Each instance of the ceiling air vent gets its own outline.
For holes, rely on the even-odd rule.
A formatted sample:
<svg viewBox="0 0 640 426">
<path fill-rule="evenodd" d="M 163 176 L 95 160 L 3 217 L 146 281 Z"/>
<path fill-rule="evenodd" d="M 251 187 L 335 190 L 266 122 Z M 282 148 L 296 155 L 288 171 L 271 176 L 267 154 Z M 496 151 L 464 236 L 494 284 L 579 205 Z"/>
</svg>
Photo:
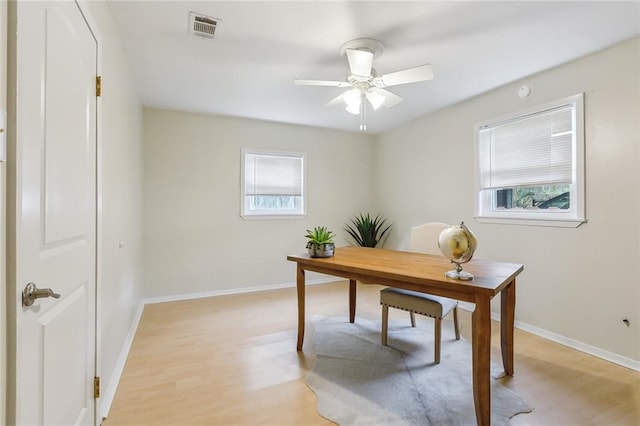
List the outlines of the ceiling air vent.
<svg viewBox="0 0 640 426">
<path fill-rule="evenodd" d="M 189 33 L 195 35 L 208 38 L 213 38 L 216 31 L 217 26 L 221 20 L 216 18 L 209 17 L 198 13 L 190 12 L 189 21 Z"/>
</svg>

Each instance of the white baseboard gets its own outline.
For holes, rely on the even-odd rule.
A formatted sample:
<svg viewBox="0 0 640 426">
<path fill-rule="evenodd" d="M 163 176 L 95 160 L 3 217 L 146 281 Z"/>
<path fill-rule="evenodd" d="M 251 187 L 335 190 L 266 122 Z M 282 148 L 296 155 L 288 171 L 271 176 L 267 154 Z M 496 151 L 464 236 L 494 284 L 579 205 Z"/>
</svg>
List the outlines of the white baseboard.
<svg viewBox="0 0 640 426">
<path fill-rule="evenodd" d="M 296 283 L 282 283 L 263 286 L 244 287 L 242 288 L 217 290 L 204 292 L 180 294 L 174 295 L 156 297 L 144 299 L 142 302 L 144 305 L 151 304 L 177 301 L 228 295 L 266 291 L 279 289 L 296 287 Z M 312 285 L 323 284 L 332 282 L 341 281 L 342 279 L 338 277 L 333 277 L 331 278 L 323 278 L 312 280 L 307 280 L 305 285 Z"/>
<path fill-rule="evenodd" d="M 579 351 L 602 359 L 633 370 L 640 371 L 640 362 L 608 351 L 585 343 L 565 336 L 516 320 L 514 324 L 514 327 L 549 340 Z M 475 308 L 475 304 L 466 302 L 460 302 L 459 307 L 472 313 Z M 493 320 L 500 321 L 500 312 L 492 312 L 491 317 Z"/>
<path fill-rule="evenodd" d="M 636 371 L 640 371 L 640 362 L 608 351 L 585 343 L 577 340 L 536 327 L 520 321 L 515 321 L 515 327 L 522 330 L 539 336 L 557 343 L 619 365 Z M 492 314 L 499 320 L 500 314 Z"/>
<path fill-rule="evenodd" d="M 127 358 L 135 336 L 139 323 L 141 319 L 144 307 L 144 303 L 141 303 L 136 310 L 120 354 L 117 361 L 110 381 L 101 398 L 100 409 L 102 418 L 106 418 L 114 399 L 118 384 L 124 370 Z"/>
</svg>

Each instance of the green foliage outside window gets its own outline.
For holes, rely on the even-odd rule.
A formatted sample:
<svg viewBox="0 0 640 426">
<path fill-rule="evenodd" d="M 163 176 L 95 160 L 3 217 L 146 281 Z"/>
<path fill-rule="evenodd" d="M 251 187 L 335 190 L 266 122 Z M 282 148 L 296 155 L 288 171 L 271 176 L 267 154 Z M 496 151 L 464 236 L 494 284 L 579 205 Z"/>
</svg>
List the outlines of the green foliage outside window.
<svg viewBox="0 0 640 426">
<path fill-rule="evenodd" d="M 504 189 L 496 191 L 496 208 L 511 209 L 511 208 L 524 209 L 532 209 L 536 208 L 543 209 L 552 208 L 569 209 L 570 205 L 569 200 L 569 184 L 564 185 L 551 185 L 531 187 L 520 187 Z"/>
</svg>

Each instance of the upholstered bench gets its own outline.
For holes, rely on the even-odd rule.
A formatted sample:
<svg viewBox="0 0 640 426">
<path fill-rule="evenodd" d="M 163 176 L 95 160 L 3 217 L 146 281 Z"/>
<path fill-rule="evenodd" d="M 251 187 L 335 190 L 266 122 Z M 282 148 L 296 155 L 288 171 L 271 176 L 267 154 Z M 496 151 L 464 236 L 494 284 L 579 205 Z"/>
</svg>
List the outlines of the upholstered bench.
<svg viewBox="0 0 640 426">
<path fill-rule="evenodd" d="M 437 365 L 440 361 L 441 331 L 441 321 L 449 312 L 453 311 L 454 325 L 456 340 L 460 339 L 459 332 L 457 310 L 457 300 L 402 289 L 392 288 L 387 288 L 380 291 L 380 303 L 382 306 L 382 344 L 387 346 L 388 316 L 389 307 L 404 310 L 410 312 L 411 326 L 415 327 L 415 313 L 434 318 L 434 342 L 435 346 L 434 355 L 434 361 Z"/>
</svg>

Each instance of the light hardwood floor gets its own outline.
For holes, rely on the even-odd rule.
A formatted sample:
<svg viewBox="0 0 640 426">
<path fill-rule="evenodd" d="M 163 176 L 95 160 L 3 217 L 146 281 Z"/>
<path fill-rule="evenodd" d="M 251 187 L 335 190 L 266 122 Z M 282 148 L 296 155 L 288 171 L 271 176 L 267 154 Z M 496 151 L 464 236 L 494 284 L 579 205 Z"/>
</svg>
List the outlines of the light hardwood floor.
<svg viewBox="0 0 640 426">
<path fill-rule="evenodd" d="M 110 412 L 103 425 L 328 425 L 333 424 L 317 414 L 315 394 L 304 384 L 304 374 L 314 362 L 311 331 L 307 331 L 303 352 L 296 352 L 296 297 L 295 288 L 150 305 L 146 306 Z M 510 421 L 514 425 L 640 425 L 640 373 L 565 347 L 516 329 L 515 340 L 515 376 L 501 380 L 503 384 L 515 391 L 534 408 L 533 413 L 518 415 Z M 307 321 L 314 315 L 348 317 L 348 283 L 344 281 L 307 287 Z M 358 284 L 357 317 L 380 320 L 379 286 Z M 492 361 L 501 364 L 498 324 L 493 324 Z M 470 341 L 470 313 L 460 309 L 461 335 Z M 391 309 L 390 319 L 409 321 L 407 313 Z M 443 337 L 454 332 L 450 316 L 443 323 Z M 417 316 L 418 326 L 432 327 L 431 319 Z"/>
</svg>

